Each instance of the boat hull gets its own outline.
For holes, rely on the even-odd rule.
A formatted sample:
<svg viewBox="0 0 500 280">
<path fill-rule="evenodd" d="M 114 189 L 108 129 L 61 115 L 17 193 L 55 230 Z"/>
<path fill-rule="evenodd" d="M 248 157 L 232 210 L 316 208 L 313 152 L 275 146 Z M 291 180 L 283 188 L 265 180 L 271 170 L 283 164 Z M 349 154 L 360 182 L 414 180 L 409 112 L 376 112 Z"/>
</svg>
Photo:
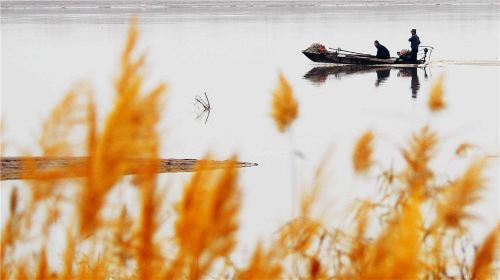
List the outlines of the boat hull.
<svg viewBox="0 0 500 280">
<path fill-rule="evenodd" d="M 383 65 L 406 64 L 413 64 L 417 65 L 426 62 L 422 60 L 412 61 L 407 61 L 396 58 L 382 59 L 371 56 L 340 54 L 336 52 L 317 53 L 315 52 L 302 51 L 303 54 L 311 60 L 315 62 L 324 63 L 344 64 L 365 65 Z"/>
</svg>

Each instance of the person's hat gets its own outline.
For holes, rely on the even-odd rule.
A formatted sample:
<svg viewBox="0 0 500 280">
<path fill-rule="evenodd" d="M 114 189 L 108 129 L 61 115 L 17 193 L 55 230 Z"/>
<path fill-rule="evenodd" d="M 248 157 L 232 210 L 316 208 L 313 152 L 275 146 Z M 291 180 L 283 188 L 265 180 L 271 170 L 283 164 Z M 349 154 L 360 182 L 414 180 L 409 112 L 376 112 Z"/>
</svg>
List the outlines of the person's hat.
<svg viewBox="0 0 500 280">
<path fill-rule="evenodd" d="M 416 32 L 416 29 L 411 29 L 411 32 Z"/>
</svg>

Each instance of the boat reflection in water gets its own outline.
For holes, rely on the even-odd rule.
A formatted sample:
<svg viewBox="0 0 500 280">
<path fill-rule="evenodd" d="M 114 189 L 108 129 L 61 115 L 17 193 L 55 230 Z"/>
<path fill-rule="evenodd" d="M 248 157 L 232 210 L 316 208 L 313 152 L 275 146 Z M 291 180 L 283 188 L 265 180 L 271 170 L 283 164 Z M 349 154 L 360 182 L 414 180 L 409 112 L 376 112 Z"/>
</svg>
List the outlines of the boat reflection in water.
<svg viewBox="0 0 500 280">
<path fill-rule="evenodd" d="M 385 83 L 389 78 L 392 71 L 397 71 L 397 77 L 406 78 L 411 77 L 410 86 L 412 98 L 417 98 L 417 94 L 420 88 L 420 84 L 418 72 L 423 70 L 424 74 L 424 78 L 427 79 L 426 69 L 421 67 L 402 67 L 380 66 L 347 65 L 340 66 L 323 66 L 315 67 L 308 71 L 304 76 L 304 78 L 310 81 L 314 84 L 319 85 L 325 83 L 328 77 L 331 76 L 337 79 L 341 79 L 347 76 L 376 72 L 376 78 L 374 86 L 378 87 Z"/>
<path fill-rule="evenodd" d="M 379 70 L 376 70 L 377 78 L 376 83 L 375 81 L 375 86 L 377 87 L 384 83 L 386 79 L 387 80 L 389 78 L 391 69 L 383 69 Z"/>
</svg>

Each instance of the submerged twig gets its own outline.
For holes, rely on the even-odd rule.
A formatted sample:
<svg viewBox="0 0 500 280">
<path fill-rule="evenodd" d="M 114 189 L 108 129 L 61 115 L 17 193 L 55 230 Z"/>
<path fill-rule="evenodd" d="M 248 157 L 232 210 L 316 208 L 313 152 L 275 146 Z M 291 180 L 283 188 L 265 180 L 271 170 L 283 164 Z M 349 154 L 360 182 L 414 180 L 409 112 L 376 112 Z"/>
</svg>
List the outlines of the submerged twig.
<svg viewBox="0 0 500 280">
<path fill-rule="evenodd" d="M 205 100 L 203 100 L 200 96 L 196 96 L 195 99 L 196 101 L 202 105 L 205 110 L 210 110 L 211 108 L 211 106 L 207 95 L 205 91 L 204 93 L 205 97 Z"/>
<path fill-rule="evenodd" d="M 88 163 L 88 157 L 55 157 L 51 158 L 45 157 L 3 157 L 1 160 L 1 180 L 32 179 L 46 179 L 80 177 L 84 177 Z M 158 166 L 157 173 L 192 172 L 196 164 L 204 160 L 190 159 L 157 159 L 135 158 L 129 158 L 127 164 L 128 168 L 126 169 L 125 174 L 135 174 L 139 172 L 152 161 L 157 162 Z M 205 166 L 210 170 L 223 168 L 227 161 L 222 161 L 208 160 L 209 164 Z M 257 166 L 257 163 L 245 162 L 236 162 L 235 166 L 239 168 Z"/>
<path fill-rule="evenodd" d="M 205 123 L 206 124 L 210 115 L 211 110 L 212 108 L 206 92 L 204 92 L 205 99 L 201 98 L 203 97 L 197 96 L 195 97 L 195 101 L 201 105 L 203 109 L 203 111 L 197 115 L 197 120 L 201 118 L 202 116 L 206 114 Z"/>
</svg>

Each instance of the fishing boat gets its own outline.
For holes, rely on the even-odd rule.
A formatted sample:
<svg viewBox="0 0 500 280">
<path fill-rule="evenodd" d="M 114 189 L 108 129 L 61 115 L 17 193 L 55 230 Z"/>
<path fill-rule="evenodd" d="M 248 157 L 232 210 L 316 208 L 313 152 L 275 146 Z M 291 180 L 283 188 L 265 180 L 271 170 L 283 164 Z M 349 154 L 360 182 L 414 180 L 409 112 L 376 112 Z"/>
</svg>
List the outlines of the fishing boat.
<svg viewBox="0 0 500 280">
<path fill-rule="evenodd" d="M 369 65 L 385 65 L 408 64 L 417 65 L 426 63 L 427 55 L 429 53 L 428 59 L 430 59 L 430 54 L 432 53 L 433 47 L 427 46 L 423 46 L 419 48 L 419 53 L 420 58 L 415 61 L 411 61 L 408 51 L 405 50 L 398 53 L 398 57 L 391 57 L 386 59 L 378 58 L 373 55 L 350 51 L 337 48 L 329 48 L 328 50 L 321 44 L 316 43 L 301 52 L 311 60 L 315 62 L 325 63 L 342 64 Z"/>
</svg>

